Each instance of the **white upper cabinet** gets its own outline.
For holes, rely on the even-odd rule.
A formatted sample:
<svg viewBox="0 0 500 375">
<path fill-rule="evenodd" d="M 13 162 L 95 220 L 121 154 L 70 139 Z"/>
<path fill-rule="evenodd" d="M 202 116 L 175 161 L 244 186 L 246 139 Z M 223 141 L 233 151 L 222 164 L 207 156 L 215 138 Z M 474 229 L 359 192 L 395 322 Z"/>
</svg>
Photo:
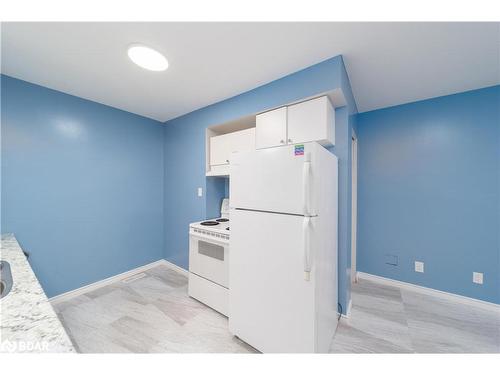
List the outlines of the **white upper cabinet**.
<svg viewBox="0 0 500 375">
<path fill-rule="evenodd" d="M 264 148 L 315 141 L 324 146 L 330 146 L 335 144 L 335 122 L 334 109 L 328 97 L 324 96 L 285 107 L 280 108 L 260 114 L 256 116 L 256 149 Z"/>
<path fill-rule="evenodd" d="M 255 128 L 251 128 L 243 130 L 211 137 L 210 140 L 210 165 L 213 166 L 229 164 L 232 152 L 239 152 L 253 150 L 255 149 Z"/>
<path fill-rule="evenodd" d="M 325 96 L 299 103 L 288 107 L 288 132 L 287 143 L 292 144 L 303 143 L 312 141 L 316 141 L 324 146 L 330 146 L 335 144 L 334 110 L 328 98 Z"/>
<path fill-rule="evenodd" d="M 263 113 L 256 116 L 256 148 L 259 149 L 272 147 L 285 145 L 287 137 L 287 108 L 285 107 L 280 108 Z"/>
</svg>

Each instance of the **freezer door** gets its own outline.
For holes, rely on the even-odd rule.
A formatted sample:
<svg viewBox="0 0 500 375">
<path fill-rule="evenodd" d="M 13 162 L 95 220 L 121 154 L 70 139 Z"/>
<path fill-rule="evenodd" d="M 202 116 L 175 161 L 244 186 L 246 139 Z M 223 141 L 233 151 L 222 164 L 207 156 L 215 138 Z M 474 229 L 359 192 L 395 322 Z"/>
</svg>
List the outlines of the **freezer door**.
<svg viewBox="0 0 500 375">
<path fill-rule="evenodd" d="M 317 214 L 316 209 L 318 196 L 315 192 L 321 174 L 320 163 L 318 163 L 318 149 L 323 147 L 315 143 L 308 143 L 301 145 L 294 145 L 265 149 L 249 152 L 235 154 L 231 162 L 230 206 L 234 208 L 239 208 L 313 216 Z M 327 149 L 321 149 L 323 153 L 328 153 Z"/>
<path fill-rule="evenodd" d="M 314 244 L 316 217 L 311 218 L 291 215 L 231 209 L 230 269 L 229 308 L 229 329 L 236 336 L 262 352 L 314 352 L 316 348 L 314 293 L 315 287 L 314 249 L 318 246 Z"/>
</svg>

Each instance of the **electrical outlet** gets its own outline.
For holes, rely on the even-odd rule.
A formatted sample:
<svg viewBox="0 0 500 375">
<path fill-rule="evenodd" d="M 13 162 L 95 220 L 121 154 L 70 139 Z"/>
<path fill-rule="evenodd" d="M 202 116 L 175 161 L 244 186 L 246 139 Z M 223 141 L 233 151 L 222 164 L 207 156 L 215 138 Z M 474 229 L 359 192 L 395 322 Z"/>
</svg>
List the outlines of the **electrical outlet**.
<svg viewBox="0 0 500 375">
<path fill-rule="evenodd" d="M 483 273 L 475 272 L 473 272 L 473 283 L 479 284 L 483 284 Z"/>
<path fill-rule="evenodd" d="M 424 271 L 424 262 L 416 261 L 415 262 L 415 272 L 419 272 L 423 273 Z"/>
<path fill-rule="evenodd" d="M 202 187 L 199 187 L 197 192 L 198 196 L 198 197 L 202 197 L 203 195 L 203 191 Z"/>
</svg>

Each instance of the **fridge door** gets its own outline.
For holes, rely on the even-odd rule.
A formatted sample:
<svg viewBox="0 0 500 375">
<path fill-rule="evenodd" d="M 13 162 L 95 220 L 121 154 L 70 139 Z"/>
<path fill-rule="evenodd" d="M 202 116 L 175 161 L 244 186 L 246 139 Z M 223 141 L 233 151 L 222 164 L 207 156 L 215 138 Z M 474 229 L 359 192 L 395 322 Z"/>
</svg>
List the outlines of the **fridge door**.
<svg viewBox="0 0 500 375">
<path fill-rule="evenodd" d="M 317 247 L 315 228 L 317 217 L 307 217 L 292 215 L 231 209 L 230 267 L 229 296 L 229 329 L 236 336 L 262 352 L 316 352 L 316 329 L 314 300 L 315 290 L 315 276 L 314 251 Z"/>
<path fill-rule="evenodd" d="M 317 215 L 317 205 L 319 197 L 315 190 L 321 177 L 322 159 L 335 157 L 317 143 L 312 142 L 301 145 L 293 145 L 259 150 L 235 154 L 231 162 L 230 206 L 234 208 L 238 208 L 312 216 Z M 330 154 L 328 158 L 325 154 Z"/>
</svg>

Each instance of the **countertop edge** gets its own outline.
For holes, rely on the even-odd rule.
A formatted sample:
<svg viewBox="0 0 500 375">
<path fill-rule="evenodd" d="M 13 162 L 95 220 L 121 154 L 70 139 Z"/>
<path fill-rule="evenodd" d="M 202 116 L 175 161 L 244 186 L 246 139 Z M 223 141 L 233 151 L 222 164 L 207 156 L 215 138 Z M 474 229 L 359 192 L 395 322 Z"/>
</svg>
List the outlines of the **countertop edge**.
<svg viewBox="0 0 500 375">
<path fill-rule="evenodd" d="M 1 235 L 0 259 L 10 264 L 13 281 L 12 289 L 9 294 L 0 299 L 0 353 L 70 353 L 76 351 L 68 335 L 43 290 L 14 234 L 7 233 Z"/>
</svg>

